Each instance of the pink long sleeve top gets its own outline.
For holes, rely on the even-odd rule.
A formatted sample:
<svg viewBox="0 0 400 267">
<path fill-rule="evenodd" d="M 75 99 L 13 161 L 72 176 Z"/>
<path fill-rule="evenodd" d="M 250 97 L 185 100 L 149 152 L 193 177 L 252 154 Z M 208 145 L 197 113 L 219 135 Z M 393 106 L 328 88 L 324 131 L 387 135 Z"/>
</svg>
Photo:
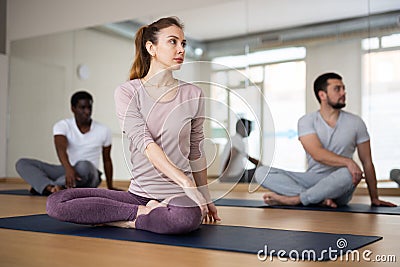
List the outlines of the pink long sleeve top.
<svg viewBox="0 0 400 267">
<path fill-rule="evenodd" d="M 116 112 L 123 132 L 130 142 L 129 149 L 131 153 L 132 175 L 129 191 L 140 196 L 161 200 L 174 195 L 183 193 L 183 189 L 171 179 L 156 169 L 144 154 L 147 145 L 153 142 L 160 146 L 170 161 L 190 178 L 193 179 L 190 163 L 204 155 L 202 146 L 204 137 L 203 131 L 204 113 L 204 97 L 201 89 L 197 86 L 179 81 L 179 87 L 173 99 L 163 102 L 157 101 L 150 96 L 139 79 L 135 79 L 127 82 L 118 87 L 115 92 Z"/>
</svg>

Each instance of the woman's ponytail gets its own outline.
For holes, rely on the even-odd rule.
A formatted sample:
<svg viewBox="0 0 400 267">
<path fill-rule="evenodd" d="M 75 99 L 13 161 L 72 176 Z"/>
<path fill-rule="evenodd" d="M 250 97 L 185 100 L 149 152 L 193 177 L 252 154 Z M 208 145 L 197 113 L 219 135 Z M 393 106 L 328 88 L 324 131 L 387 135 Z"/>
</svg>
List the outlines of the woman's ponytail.
<svg viewBox="0 0 400 267">
<path fill-rule="evenodd" d="M 149 71 L 151 58 L 146 48 L 145 32 L 148 27 L 146 26 L 142 26 L 137 32 L 135 38 L 135 57 L 130 72 L 130 76 L 129 78 L 130 80 L 143 78 L 147 73 Z"/>
</svg>

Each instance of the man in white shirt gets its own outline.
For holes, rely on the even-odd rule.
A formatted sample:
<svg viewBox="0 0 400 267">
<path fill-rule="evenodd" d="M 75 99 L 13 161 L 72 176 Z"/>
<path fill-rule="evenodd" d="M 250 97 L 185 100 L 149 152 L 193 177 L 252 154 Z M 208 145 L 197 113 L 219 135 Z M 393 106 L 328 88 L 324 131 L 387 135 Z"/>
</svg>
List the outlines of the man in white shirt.
<svg viewBox="0 0 400 267">
<path fill-rule="evenodd" d="M 18 160 L 16 164 L 16 170 L 24 180 L 32 186 L 30 191 L 32 194 L 49 195 L 65 188 L 84 187 L 97 187 L 101 182 L 101 172 L 98 170 L 100 154 L 102 156 L 107 185 L 108 189 L 114 189 L 112 183 L 113 167 L 110 153 L 112 138 L 110 129 L 103 125 L 91 119 L 93 99 L 89 93 L 84 91 L 78 91 L 71 98 L 71 107 L 74 117 L 62 120 L 56 123 L 53 128 L 54 141 L 57 154 L 60 161 L 61 165 L 55 165 L 33 159 L 29 159 L 23 158 Z"/>
<path fill-rule="evenodd" d="M 392 169 L 390 172 L 390 179 L 398 184 L 399 188 L 400 186 L 400 169 Z"/>
<path fill-rule="evenodd" d="M 250 135 L 252 128 L 252 122 L 246 119 L 241 119 L 237 120 L 236 127 L 236 134 L 229 140 L 225 146 L 224 150 L 221 155 L 221 171 L 220 182 L 230 182 L 249 183 L 254 175 L 256 168 L 248 169 L 246 165 L 250 162 L 257 166 L 259 165 L 259 160 L 249 156 L 247 152 L 247 148 L 246 143 L 244 139 Z"/>
</svg>

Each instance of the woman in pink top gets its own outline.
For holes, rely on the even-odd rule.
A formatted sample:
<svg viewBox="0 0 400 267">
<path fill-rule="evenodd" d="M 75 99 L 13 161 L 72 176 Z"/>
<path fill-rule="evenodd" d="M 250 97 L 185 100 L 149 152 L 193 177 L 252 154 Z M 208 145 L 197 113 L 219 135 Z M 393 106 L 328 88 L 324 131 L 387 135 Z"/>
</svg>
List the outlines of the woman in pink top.
<svg viewBox="0 0 400 267">
<path fill-rule="evenodd" d="M 130 80 L 117 88 L 115 92 L 115 98 L 117 114 L 122 130 L 130 142 L 130 146 L 133 177 L 128 192 L 115 191 L 103 189 L 67 189 L 51 195 L 47 202 L 47 211 L 50 216 L 63 221 L 85 224 L 105 224 L 122 227 L 134 228 L 167 234 L 185 233 L 197 229 L 203 220 L 220 221 L 216 208 L 211 200 L 207 185 L 207 177 L 206 162 L 202 151 L 204 111 L 204 102 L 202 90 L 196 86 L 174 79 L 172 71 L 180 69 L 184 59 L 186 42 L 184 38 L 183 27 L 177 18 L 168 16 L 138 30 L 135 40 L 136 52 L 135 59 L 131 69 Z"/>
</svg>

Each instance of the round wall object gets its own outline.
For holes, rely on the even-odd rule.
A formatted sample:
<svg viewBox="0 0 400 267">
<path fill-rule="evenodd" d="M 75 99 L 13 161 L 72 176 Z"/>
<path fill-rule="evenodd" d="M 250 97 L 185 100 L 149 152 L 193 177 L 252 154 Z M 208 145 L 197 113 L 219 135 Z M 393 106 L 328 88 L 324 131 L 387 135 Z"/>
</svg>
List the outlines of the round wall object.
<svg viewBox="0 0 400 267">
<path fill-rule="evenodd" d="M 89 77 L 90 73 L 89 68 L 88 66 L 84 64 L 80 64 L 79 66 L 78 64 L 77 71 L 78 77 L 82 80 L 87 80 Z"/>
</svg>

